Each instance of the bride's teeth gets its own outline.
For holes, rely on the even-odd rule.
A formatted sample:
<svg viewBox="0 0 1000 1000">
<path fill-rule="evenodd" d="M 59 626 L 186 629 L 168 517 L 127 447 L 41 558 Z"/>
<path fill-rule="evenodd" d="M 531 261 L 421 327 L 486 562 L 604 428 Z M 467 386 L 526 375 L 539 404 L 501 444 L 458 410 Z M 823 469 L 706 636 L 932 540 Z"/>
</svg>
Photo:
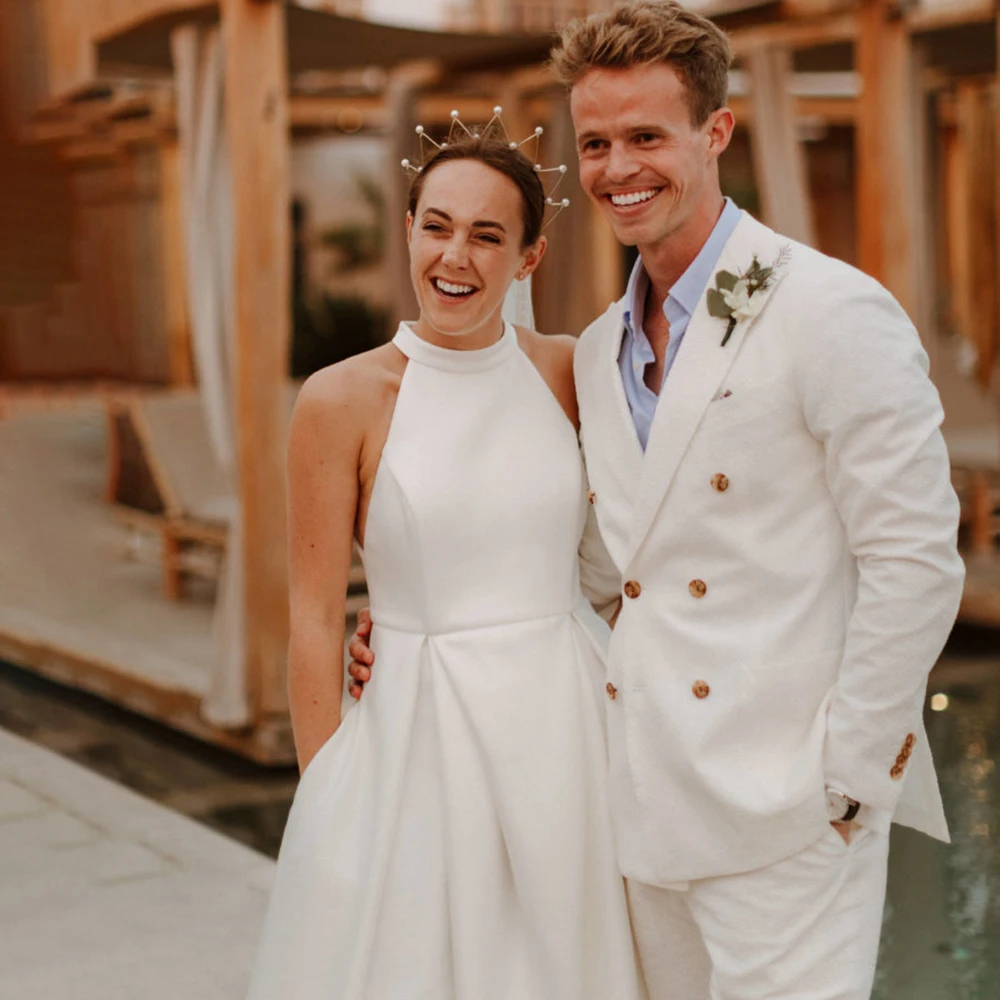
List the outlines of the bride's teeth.
<svg viewBox="0 0 1000 1000">
<path fill-rule="evenodd" d="M 475 289 L 471 286 L 452 284 L 435 278 L 435 285 L 442 291 L 446 293 L 455 295 L 472 293 Z"/>
</svg>

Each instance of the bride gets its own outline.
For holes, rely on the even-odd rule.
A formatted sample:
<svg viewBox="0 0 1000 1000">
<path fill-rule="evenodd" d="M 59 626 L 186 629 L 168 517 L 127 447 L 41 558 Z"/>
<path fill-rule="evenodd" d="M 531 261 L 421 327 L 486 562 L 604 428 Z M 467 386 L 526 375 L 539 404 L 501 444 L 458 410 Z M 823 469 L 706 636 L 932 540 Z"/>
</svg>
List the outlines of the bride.
<svg viewBox="0 0 1000 1000">
<path fill-rule="evenodd" d="M 316 373 L 302 388 L 292 423 L 289 451 L 291 622 L 289 673 L 292 719 L 302 779 L 289 817 L 250 995 L 255 1000 L 629 1000 L 637 996 L 631 935 L 606 804 L 602 650 L 607 631 L 581 595 L 578 550 L 589 504 L 577 439 L 571 337 L 548 337 L 504 323 L 500 312 L 511 283 L 532 273 L 544 255 L 545 193 L 534 166 L 522 153 L 495 139 L 470 137 L 436 152 L 413 181 L 407 220 L 411 275 L 421 310 L 417 322 L 401 325 L 392 343 Z M 380 664 L 360 703 L 341 719 L 345 594 L 353 542 L 362 548 L 374 623 L 370 641 Z"/>
</svg>

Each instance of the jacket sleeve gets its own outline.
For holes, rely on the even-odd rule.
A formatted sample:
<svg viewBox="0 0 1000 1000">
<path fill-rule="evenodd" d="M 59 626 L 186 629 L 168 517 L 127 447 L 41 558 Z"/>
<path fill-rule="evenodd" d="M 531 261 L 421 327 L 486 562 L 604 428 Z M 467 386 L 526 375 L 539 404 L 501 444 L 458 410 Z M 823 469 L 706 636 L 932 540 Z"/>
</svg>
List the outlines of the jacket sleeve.
<svg viewBox="0 0 1000 1000">
<path fill-rule="evenodd" d="M 954 623 L 962 592 L 964 567 L 956 546 L 959 507 L 951 485 L 949 461 L 940 429 L 943 413 L 916 330 L 895 300 L 875 282 L 855 273 L 830 281 L 810 305 L 811 322 L 800 316 L 794 375 L 808 429 L 824 449 L 826 478 L 857 564 L 857 597 L 848 624 L 842 664 L 829 707 L 824 765 L 826 781 L 876 811 L 894 811 L 915 739 L 919 739 L 927 680 Z"/>
</svg>

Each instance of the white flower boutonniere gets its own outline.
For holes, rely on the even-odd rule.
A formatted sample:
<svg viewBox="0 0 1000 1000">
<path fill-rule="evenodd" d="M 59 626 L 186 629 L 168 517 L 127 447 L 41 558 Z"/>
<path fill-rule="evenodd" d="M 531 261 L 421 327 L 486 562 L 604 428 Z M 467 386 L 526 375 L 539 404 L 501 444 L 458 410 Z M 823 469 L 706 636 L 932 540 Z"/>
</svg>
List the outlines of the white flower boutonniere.
<svg viewBox="0 0 1000 1000">
<path fill-rule="evenodd" d="M 720 271 L 716 276 L 716 287 L 708 290 L 707 300 L 709 315 L 729 321 L 722 341 L 722 347 L 727 344 L 737 324 L 742 321 L 754 318 L 763 307 L 764 297 L 757 294 L 770 286 L 776 273 L 787 261 L 790 254 L 790 246 L 786 244 L 782 248 L 773 264 L 766 266 L 762 265 L 757 255 L 753 256 L 750 266 L 741 276 L 727 271 Z"/>
</svg>

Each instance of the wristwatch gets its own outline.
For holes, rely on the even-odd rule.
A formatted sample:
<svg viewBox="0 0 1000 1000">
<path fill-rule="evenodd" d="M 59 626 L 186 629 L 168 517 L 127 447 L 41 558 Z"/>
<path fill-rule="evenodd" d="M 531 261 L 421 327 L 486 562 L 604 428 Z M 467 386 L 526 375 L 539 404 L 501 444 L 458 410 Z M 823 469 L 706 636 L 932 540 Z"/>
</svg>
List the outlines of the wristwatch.
<svg viewBox="0 0 1000 1000">
<path fill-rule="evenodd" d="M 849 822 L 856 817 L 860 809 L 860 803 L 836 789 L 827 787 L 826 794 L 828 817 L 831 822 Z"/>
</svg>

